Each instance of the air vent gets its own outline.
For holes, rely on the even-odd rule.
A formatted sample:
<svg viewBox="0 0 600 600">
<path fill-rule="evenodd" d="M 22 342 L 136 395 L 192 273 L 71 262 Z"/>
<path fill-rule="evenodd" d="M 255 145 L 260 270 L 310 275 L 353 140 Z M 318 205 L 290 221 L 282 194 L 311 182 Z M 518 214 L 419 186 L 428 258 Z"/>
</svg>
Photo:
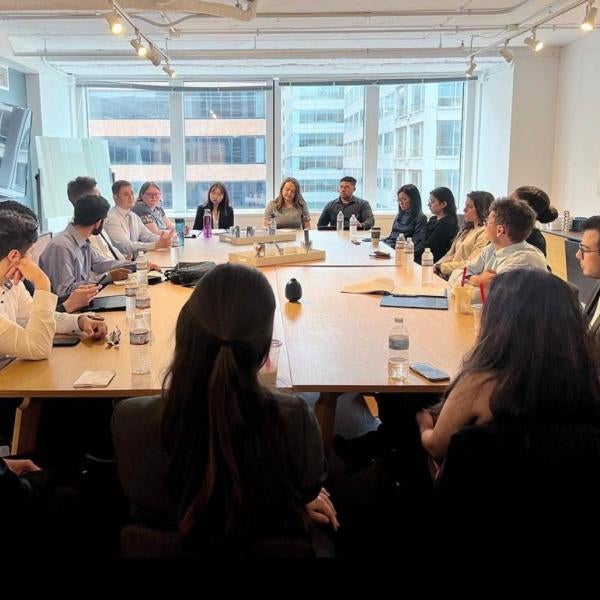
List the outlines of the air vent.
<svg viewBox="0 0 600 600">
<path fill-rule="evenodd" d="M 0 65 L 0 89 L 3 90 L 9 91 L 9 71 L 7 65 Z"/>
</svg>

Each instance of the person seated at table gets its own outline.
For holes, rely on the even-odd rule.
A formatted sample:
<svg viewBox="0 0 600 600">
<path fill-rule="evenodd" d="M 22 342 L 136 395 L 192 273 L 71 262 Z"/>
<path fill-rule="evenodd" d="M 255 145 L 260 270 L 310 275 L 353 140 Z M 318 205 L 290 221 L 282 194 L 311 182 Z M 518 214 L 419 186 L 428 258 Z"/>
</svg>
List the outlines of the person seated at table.
<svg viewBox="0 0 600 600">
<path fill-rule="evenodd" d="M 494 198 L 489 192 L 481 191 L 471 191 L 467 196 L 464 209 L 464 223 L 461 230 L 454 240 L 450 249 L 444 256 L 435 263 L 434 268 L 437 274 L 447 279 L 455 269 L 464 267 L 466 263 L 477 259 L 485 247 L 489 244 L 484 223 Z"/>
<path fill-rule="evenodd" d="M 140 188 L 137 200 L 132 209 L 133 212 L 139 216 L 146 227 L 154 234 L 159 234 L 165 230 L 175 230 L 175 225 L 169 219 L 161 205 L 162 194 L 158 185 L 151 181 L 146 181 Z"/>
<path fill-rule="evenodd" d="M 274 216 L 278 228 L 310 229 L 310 214 L 307 204 L 302 195 L 299 182 L 294 177 L 287 177 L 283 181 L 280 187 L 279 195 L 273 200 L 267 204 L 264 214 L 264 227 L 267 228 L 272 217 Z"/>
<path fill-rule="evenodd" d="M 550 223 L 558 218 L 558 211 L 550 203 L 550 198 L 544 191 L 537 187 L 533 186 L 522 186 L 513 191 L 510 198 L 526 201 L 536 214 L 536 220 L 542 223 Z M 546 257 L 546 241 L 542 233 L 535 225 L 526 241 L 540 250 Z"/>
<path fill-rule="evenodd" d="M 405 239 L 411 238 L 416 245 L 421 240 L 425 232 L 425 228 L 428 220 L 422 211 L 422 203 L 420 193 L 417 187 L 412 184 L 405 184 L 399 188 L 397 193 L 398 209 L 398 213 L 396 216 L 389 236 L 382 241 L 394 248 L 399 235 L 403 234 Z"/>
<path fill-rule="evenodd" d="M 368 201 L 362 199 L 354 196 L 357 181 L 354 177 L 346 176 L 341 178 L 339 185 L 339 197 L 327 203 L 323 209 L 318 221 L 317 228 L 336 227 L 338 214 L 341 211 L 344 217 L 344 229 L 349 230 L 349 222 L 352 215 L 356 216 L 358 223 L 358 229 L 370 230 L 375 223 L 371 207 Z"/>
<path fill-rule="evenodd" d="M 476 260 L 468 262 L 463 269 L 455 269 L 448 280 L 453 287 L 462 286 L 463 278 L 471 285 L 477 287 L 482 286 L 487 288 L 497 274 L 514 268 L 525 267 L 537 268 L 547 270 L 547 264 L 543 253 L 537 248 L 527 243 L 526 240 L 535 224 L 535 213 L 526 202 L 509 198 L 502 198 L 496 200 L 491 204 L 489 214 L 486 220 L 486 234 L 491 243 L 487 246 Z"/>
<path fill-rule="evenodd" d="M 262 387 L 257 373 L 267 358 L 272 339 L 275 299 L 271 286 L 262 272 L 240 265 L 222 263 L 202 278 L 178 316 L 175 334 L 175 352 L 161 396 L 128 399 L 118 404 L 113 417 L 113 438 L 122 485 L 136 519 L 149 526 L 180 529 L 185 550 L 197 554 L 251 555 L 257 540 L 286 536 L 307 538 L 310 519 L 337 527 L 336 513 L 322 485 L 326 473 L 320 432 L 315 418 L 302 399 Z"/>
<path fill-rule="evenodd" d="M 57 297 L 50 292 L 50 282 L 47 276 L 26 254 L 37 239 L 37 221 L 13 210 L 1 210 L 0 215 L 0 297 L 0 354 L 18 358 L 38 360 L 47 358 L 51 352 L 54 333 L 68 333 L 100 340 L 105 337 L 107 329 L 103 319 L 94 315 L 57 313 L 55 310 Z M 36 287 L 32 297 L 27 291 L 22 282 L 25 277 Z"/>
<path fill-rule="evenodd" d="M 74 207 L 77 200 L 82 197 L 89 195 L 102 195 L 95 179 L 88 176 L 79 176 L 69 182 L 67 186 L 67 195 L 69 200 Z M 129 260 L 133 257 L 123 255 L 117 247 L 112 241 L 106 230 L 103 228 L 99 235 L 93 236 L 89 240 L 92 248 L 101 255 L 108 259 L 121 260 Z"/>
<path fill-rule="evenodd" d="M 91 246 L 89 238 L 100 234 L 110 207 L 109 202 L 100 195 L 86 195 L 75 202 L 73 222 L 68 225 L 66 229 L 53 237 L 40 256 L 40 266 L 50 279 L 53 292 L 57 294 L 61 303 L 77 288 L 82 285 L 101 281 L 105 284 L 126 279 L 135 269 L 135 263 L 105 258 L 96 252 Z"/>
<path fill-rule="evenodd" d="M 420 264 L 422 255 L 426 247 L 432 251 L 434 262 L 438 260 L 449 250 L 453 240 L 458 232 L 458 223 L 455 200 L 451 190 L 445 187 L 440 187 L 431 191 L 428 205 L 432 215 L 426 225 L 424 235 L 415 242 L 415 262 Z"/>
<path fill-rule="evenodd" d="M 73 290 L 66 300 L 57 304 L 56 311 L 71 313 L 87 306 L 100 290 L 100 286 L 93 284 L 84 284 Z M 0 210 L 13 210 L 32 219 L 37 223 L 37 217 L 33 211 L 23 204 L 13 200 L 0 201 Z M 33 296 L 34 290 L 34 285 L 25 278 L 22 281 L 29 294 Z"/>
<path fill-rule="evenodd" d="M 219 182 L 215 182 L 210 187 L 207 194 L 207 201 L 203 206 L 198 206 L 193 226 L 193 230 L 203 230 L 203 219 L 205 210 L 209 208 L 212 218 L 212 229 L 228 229 L 234 225 L 234 211 L 232 207 L 227 189 L 223 183 Z"/>
<path fill-rule="evenodd" d="M 115 204 L 110 210 L 104 225 L 114 243 L 125 256 L 131 255 L 135 257 L 139 251 L 146 251 L 170 247 L 173 234 L 173 230 L 164 230 L 157 234 L 149 230 L 138 215 L 131 211 L 135 204 L 135 198 L 132 185 L 128 181 L 119 180 L 112 184 L 113 199 Z"/>
</svg>

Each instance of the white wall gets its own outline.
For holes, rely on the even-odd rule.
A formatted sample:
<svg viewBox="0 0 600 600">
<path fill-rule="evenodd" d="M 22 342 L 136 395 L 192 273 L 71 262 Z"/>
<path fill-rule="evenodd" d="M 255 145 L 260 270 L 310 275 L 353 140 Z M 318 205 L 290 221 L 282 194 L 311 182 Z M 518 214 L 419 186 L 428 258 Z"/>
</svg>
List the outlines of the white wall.
<svg viewBox="0 0 600 600">
<path fill-rule="evenodd" d="M 599 170 L 600 166 L 600 75 L 600 32 L 596 31 L 583 39 L 564 48 L 562 54 L 559 67 L 559 74 L 552 199 L 557 208 L 570 209 L 572 216 L 588 216 L 600 214 Z"/>
<path fill-rule="evenodd" d="M 539 54 L 534 53 L 527 49 L 525 56 L 521 53 L 516 58 L 514 65 L 513 90 L 508 187 L 508 193 L 522 185 L 534 185 L 548 192 L 552 199 L 552 174 L 555 143 L 556 101 L 558 89 L 559 52 L 554 49 L 548 49 Z"/>
<path fill-rule="evenodd" d="M 490 192 L 495 196 L 505 195 L 508 187 L 510 142 L 513 86 L 513 70 L 507 67 L 496 73 L 492 74 L 480 83 L 480 101 L 477 150 L 477 167 L 473 188 Z"/>
</svg>

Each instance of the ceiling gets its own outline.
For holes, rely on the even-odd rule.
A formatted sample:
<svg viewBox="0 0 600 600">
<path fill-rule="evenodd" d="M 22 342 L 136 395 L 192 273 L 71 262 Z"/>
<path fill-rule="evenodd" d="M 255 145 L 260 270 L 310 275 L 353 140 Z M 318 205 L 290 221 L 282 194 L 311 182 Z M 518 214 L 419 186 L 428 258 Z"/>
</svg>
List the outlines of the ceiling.
<svg viewBox="0 0 600 600">
<path fill-rule="evenodd" d="M 236 1 L 204 2 L 197 0 L 121 0 L 121 5 L 135 26 L 168 56 L 179 77 L 243 77 L 301 75 L 390 75 L 415 71 L 436 73 L 449 71 L 463 72 L 470 53 L 488 48 L 477 60 L 479 65 L 504 64 L 497 51 L 505 39 L 510 36 L 509 47 L 519 52 L 531 52 L 522 45 L 528 28 L 563 9 L 574 8 L 538 27 L 538 36 L 547 45 L 540 55 L 589 35 L 578 28 L 587 9 L 584 1 L 510 0 L 434 0 L 349 2 L 345 0 L 239 0 L 240 8 L 236 9 Z M 104 16 L 110 13 L 110 2 L 106 0 L 55 0 L 51 3 L 38 0 L 2 0 L 0 14 L 0 32 L 13 60 L 33 68 L 40 63 L 81 78 L 165 79 L 166 75 L 147 60 L 137 58 L 129 42 L 134 36 L 130 24 L 123 35 L 111 35 Z M 227 12 L 229 17 L 202 15 L 203 9 L 210 13 Z"/>
</svg>

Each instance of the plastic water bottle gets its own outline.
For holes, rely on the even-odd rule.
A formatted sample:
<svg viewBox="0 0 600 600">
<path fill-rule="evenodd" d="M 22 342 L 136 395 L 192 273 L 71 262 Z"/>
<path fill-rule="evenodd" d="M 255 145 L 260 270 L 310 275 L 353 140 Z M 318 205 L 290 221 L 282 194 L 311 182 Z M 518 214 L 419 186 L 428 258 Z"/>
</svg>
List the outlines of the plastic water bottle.
<svg viewBox="0 0 600 600">
<path fill-rule="evenodd" d="M 136 307 L 136 297 L 138 289 L 138 282 L 136 276 L 130 276 L 125 285 L 126 307 L 126 321 L 129 329 L 132 329 L 134 323 Z"/>
<path fill-rule="evenodd" d="M 404 234 L 400 233 L 397 238 L 395 248 L 395 263 L 400 266 L 404 266 L 404 253 L 405 243 L 406 243 Z"/>
<path fill-rule="evenodd" d="M 396 318 L 389 335 L 388 346 L 388 374 L 390 378 L 397 380 L 404 380 L 408 377 L 409 359 L 409 334 L 403 318 Z"/>
<path fill-rule="evenodd" d="M 138 287 L 147 287 L 148 283 L 148 261 L 147 257 L 143 251 L 140 251 L 137 257 L 136 264 L 136 270 L 138 282 Z"/>
<path fill-rule="evenodd" d="M 150 372 L 150 330 L 142 327 L 140 323 L 136 323 L 136 327 L 130 330 L 129 338 L 130 342 L 130 348 L 131 368 L 133 374 L 145 374 Z"/>
<path fill-rule="evenodd" d="M 277 227 L 276 219 L 276 216 L 274 212 L 272 212 L 270 216 L 270 218 L 268 226 L 268 235 L 272 235 L 273 237 L 276 233 Z"/>
<path fill-rule="evenodd" d="M 177 246 L 182 247 L 184 246 L 185 232 L 185 220 L 182 218 L 175 218 L 176 237 L 173 238 L 176 240 Z"/>
<path fill-rule="evenodd" d="M 212 238 L 212 218 L 211 214 L 210 209 L 206 208 L 204 212 L 203 221 L 203 234 L 204 238 Z"/>
<path fill-rule="evenodd" d="M 336 230 L 339 234 L 339 232 L 343 232 L 344 228 L 344 216 L 342 211 L 341 209 L 338 213 L 336 221 Z"/>
<path fill-rule="evenodd" d="M 404 248 L 404 266 L 412 268 L 414 261 L 414 245 L 410 236 L 406 241 Z"/>
<path fill-rule="evenodd" d="M 422 284 L 424 285 L 433 284 L 433 255 L 430 248 L 426 247 L 421 259 L 422 273 Z"/>
<path fill-rule="evenodd" d="M 148 287 L 142 287 L 138 289 L 135 299 L 135 307 L 134 324 L 133 329 L 141 328 L 146 329 L 150 332 L 151 330 L 151 300 Z"/>
<path fill-rule="evenodd" d="M 349 221 L 350 239 L 356 237 L 357 233 L 358 225 L 358 221 L 357 217 L 353 214 L 350 219 Z"/>
</svg>

